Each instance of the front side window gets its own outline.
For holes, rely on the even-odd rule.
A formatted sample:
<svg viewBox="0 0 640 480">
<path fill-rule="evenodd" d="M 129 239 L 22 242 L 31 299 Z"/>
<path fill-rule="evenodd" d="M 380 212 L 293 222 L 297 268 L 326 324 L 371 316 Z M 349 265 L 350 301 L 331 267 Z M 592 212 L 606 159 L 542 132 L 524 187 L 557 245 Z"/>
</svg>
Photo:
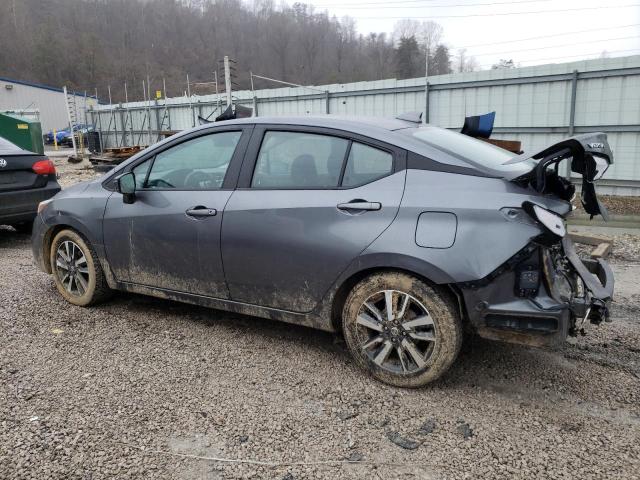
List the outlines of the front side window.
<svg viewBox="0 0 640 480">
<path fill-rule="evenodd" d="M 339 185 L 341 172 L 349 141 L 341 138 L 325 135 L 299 132 L 270 131 L 265 133 L 256 164 L 251 186 L 257 188 L 335 188 Z"/>
<path fill-rule="evenodd" d="M 215 133 L 192 139 L 163 151 L 156 156 L 144 186 L 148 189 L 204 190 L 221 189 L 226 172 L 242 133 L 241 131 Z M 138 173 L 136 169 L 140 168 L 140 175 L 146 174 L 144 163 L 134 169 L 135 176 L 138 182 Z"/>
<path fill-rule="evenodd" d="M 144 184 L 151 164 L 152 159 L 148 159 L 131 169 L 134 174 L 136 185 L 136 189 L 139 190 L 144 188 Z"/>
<path fill-rule="evenodd" d="M 393 158 L 390 153 L 362 144 L 354 142 L 351 147 L 343 179 L 342 186 L 349 187 L 363 185 L 388 175 L 393 171 Z"/>
</svg>

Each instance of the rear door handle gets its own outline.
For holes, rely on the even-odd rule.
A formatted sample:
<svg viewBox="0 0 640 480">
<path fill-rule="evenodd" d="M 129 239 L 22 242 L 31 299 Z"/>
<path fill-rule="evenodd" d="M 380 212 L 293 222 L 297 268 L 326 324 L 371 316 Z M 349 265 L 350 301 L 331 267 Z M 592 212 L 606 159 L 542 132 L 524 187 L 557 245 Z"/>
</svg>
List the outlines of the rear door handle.
<svg viewBox="0 0 640 480">
<path fill-rule="evenodd" d="M 379 202 L 355 201 L 345 203 L 341 203 L 337 205 L 337 208 L 341 210 L 347 210 L 370 211 L 376 211 L 381 209 L 381 203 Z"/>
<path fill-rule="evenodd" d="M 193 217 L 202 217 L 213 216 L 217 215 L 217 210 L 213 208 L 209 208 L 204 206 L 196 206 L 185 211 L 186 215 Z"/>
</svg>

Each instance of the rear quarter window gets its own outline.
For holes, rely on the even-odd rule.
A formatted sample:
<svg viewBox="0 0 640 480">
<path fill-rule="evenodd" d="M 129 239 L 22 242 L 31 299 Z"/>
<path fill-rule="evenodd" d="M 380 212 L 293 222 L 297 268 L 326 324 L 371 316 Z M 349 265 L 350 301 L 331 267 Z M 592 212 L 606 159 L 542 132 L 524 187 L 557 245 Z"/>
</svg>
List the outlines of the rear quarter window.
<svg viewBox="0 0 640 480">
<path fill-rule="evenodd" d="M 351 147 L 343 179 L 342 186 L 351 187 L 366 184 L 388 175 L 393 171 L 393 156 L 388 152 L 359 143 L 354 142 Z"/>
</svg>

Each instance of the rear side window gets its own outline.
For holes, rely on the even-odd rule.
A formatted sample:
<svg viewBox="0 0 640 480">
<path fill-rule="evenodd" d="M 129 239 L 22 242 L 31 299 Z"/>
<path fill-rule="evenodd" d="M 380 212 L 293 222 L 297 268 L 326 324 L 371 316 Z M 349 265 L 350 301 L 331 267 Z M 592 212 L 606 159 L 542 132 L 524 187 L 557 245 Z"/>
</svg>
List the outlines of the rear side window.
<svg viewBox="0 0 640 480">
<path fill-rule="evenodd" d="M 298 132 L 269 131 L 265 133 L 256 164 L 251 186 L 257 188 L 335 188 L 339 185 L 341 171 L 349 141 L 341 138 L 326 135 Z"/>
<path fill-rule="evenodd" d="M 419 141 L 459 158 L 473 165 L 486 169 L 491 173 L 519 172 L 524 169 L 521 164 L 504 164 L 515 156 L 513 153 L 483 141 L 459 133 L 436 127 L 426 126 L 413 129 L 400 130 L 401 133 L 410 134 Z M 531 169 L 525 167 L 523 174 Z"/>
<path fill-rule="evenodd" d="M 342 186 L 351 187 L 365 184 L 373 181 L 388 175 L 393 171 L 393 158 L 390 153 L 362 144 L 354 142 L 351 147 L 343 179 Z"/>
</svg>

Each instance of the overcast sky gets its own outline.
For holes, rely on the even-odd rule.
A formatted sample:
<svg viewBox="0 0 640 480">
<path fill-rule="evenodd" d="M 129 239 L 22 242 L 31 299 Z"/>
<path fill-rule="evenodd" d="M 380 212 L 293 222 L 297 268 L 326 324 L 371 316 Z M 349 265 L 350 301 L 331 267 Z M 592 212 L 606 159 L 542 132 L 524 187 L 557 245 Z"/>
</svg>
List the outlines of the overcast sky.
<svg viewBox="0 0 640 480">
<path fill-rule="evenodd" d="M 320 10 L 326 10 L 339 17 L 348 15 L 356 19 L 359 32 L 392 32 L 396 21 L 401 18 L 430 19 L 439 22 L 444 28 L 444 41 L 455 55 L 460 47 L 466 48 L 468 54 L 474 56 L 481 68 L 488 68 L 500 59 L 512 59 L 523 66 L 579 60 L 586 58 L 597 58 L 605 49 L 611 57 L 640 54 L 640 0 L 386 0 L 306 0 Z"/>
</svg>

